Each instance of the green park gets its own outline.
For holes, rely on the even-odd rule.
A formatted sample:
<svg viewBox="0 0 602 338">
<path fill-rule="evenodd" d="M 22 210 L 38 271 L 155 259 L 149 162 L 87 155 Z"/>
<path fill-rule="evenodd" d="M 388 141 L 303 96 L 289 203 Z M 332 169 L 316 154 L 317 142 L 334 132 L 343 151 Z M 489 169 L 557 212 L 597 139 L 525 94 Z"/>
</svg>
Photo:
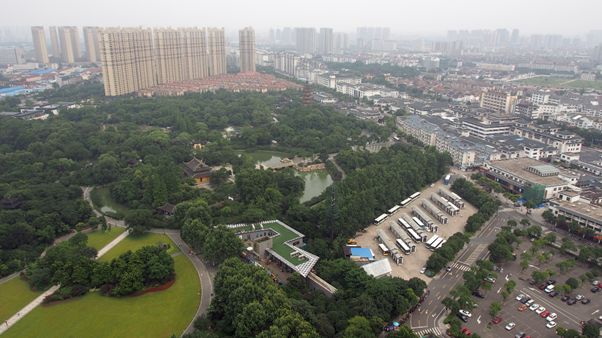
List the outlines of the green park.
<svg viewBox="0 0 602 338">
<path fill-rule="evenodd" d="M 130 250 L 134 251 L 144 246 L 162 243 L 171 245 L 169 251 L 174 256 L 176 276 L 176 282 L 165 290 L 118 298 L 103 296 L 98 292 L 91 292 L 82 297 L 64 301 L 40 305 L 5 333 L 5 337 L 168 337 L 174 334 L 179 336 L 191 321 L 197 309 L 200 299 L 200 283 L 192 263 L 179 251 L 167 236 L 158 234 L 146 234 L 140 237 L 127 237 L 100 259 L 108 261 Z M 30 291 L 26 283 L 16 279 L 18 283 L 11 281 L 1 286 L 2 292 L 3 304 L 11 303 L 11 309 L 2 309 L 1 314 L 3 318 L 15 313 L 24 304 L 7 296 L 4 290 L 10 288 L 21 296 L 29 293 L 33 299 L 37 293 Z M 109 238 L 97 236 L 96 243 Z M 120 231 L 111 231 L 112 235 Z"/>
</svg>

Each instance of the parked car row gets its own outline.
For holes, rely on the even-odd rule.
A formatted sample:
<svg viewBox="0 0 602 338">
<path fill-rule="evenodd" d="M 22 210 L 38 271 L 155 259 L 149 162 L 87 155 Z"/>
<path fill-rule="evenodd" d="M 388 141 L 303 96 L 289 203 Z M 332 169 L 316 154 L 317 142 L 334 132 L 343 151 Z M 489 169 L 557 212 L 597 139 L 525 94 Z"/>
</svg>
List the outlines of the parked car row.
<svg viewBox="0 0 602 338">
<path fill-rule="evenodd" d="M 521 293 L 514 298 L 522 304 L 518 307 L 518 311 L 524 312 L 528 309 L 534 312 L 546 320 L 546 328 L 553 328 L 557 325 L 555 321 L 558 317 L 556 313 L 548 311 L 545 307 L 538 304 L 532 299 L 527 295 Z M 508 329 L 508 327 L 505 328 L 510 331 L 512 328 Z"/>
</svg>

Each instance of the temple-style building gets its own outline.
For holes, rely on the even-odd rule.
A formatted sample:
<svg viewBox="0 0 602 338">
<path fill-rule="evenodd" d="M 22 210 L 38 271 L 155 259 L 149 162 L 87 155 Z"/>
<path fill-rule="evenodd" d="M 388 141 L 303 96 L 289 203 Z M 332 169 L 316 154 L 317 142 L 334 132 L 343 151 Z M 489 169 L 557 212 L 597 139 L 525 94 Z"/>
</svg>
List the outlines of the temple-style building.
<svg viewBox="0 0 602 338">
<path fill-rule="evenodd" d="M 203 161 L 198 159 L 195 157 L 188 162 L 184 163 L 184 172 L 186 176 L 194 179 L 197 185 L 203 184 L 205 183 L 209 183 L 210 177 L 212 170 L 212 168 L 204 163 Z"/>
</svg>

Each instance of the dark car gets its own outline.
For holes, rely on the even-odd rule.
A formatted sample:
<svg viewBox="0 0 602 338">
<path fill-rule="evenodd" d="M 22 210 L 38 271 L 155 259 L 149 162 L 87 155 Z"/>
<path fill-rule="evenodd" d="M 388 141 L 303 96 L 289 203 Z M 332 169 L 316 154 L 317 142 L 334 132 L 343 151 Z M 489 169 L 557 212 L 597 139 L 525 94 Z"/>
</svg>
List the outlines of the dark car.
<svg viewBox="0 0 602 338">
<path fill-rule="evenodd" d="M 572 305 L 576 303 L 578 301 L 574 298 L 571 298 L 567 300 L 567 305 Z"/>
<path fill-rule="evenodd" d="M 591 288 L 591 292 L 594 293 L 598 292 L 600 289 L 596 286 Z"/>
<path fill-rule="evenodd" d="M 473 292 L 472 295 L 478 298 L 483 298 L 481 299 L 485 298 L 483 294 L 478 290 L 477 290 Z"/>
<path fill-rule="evenodd" d="M 548 286 L 549 285 L 556 284 L 556 280 L 551 279 L 547 281 Z"/>
<path fill-rule="evenodd" d="M 466 316 L 459 313 L 457 315 L 463 322 L 467 323 L 469 318 Z"/>
<path fill-rule="evenodd" d="M 503 319 L 501 317 L 497 316 L 498 317 L 493 318 L 491 322 L 493 324 L 500 324 L 498 323 L 502 322 Z"/>
<path fill-rule="evenodd" d="M 536 281 L 532 279 L 530 280 L 529 281 L 529 285 L 531 285 L 532 286 L 536 284 Z"/>
<path fill-rule="evenodd" d="M 584 304 L 588 304 L 592 301 L 590 300 L 591 299 L 585 298 L 581 300 L 581 303 Z"/>
<path fill-rule="evenodd" d="M 541 284 L 537 287 L 541 290 L 544 290 L 547 286 L 547 284 Z"/>
<path fill-rule="evenodd" d="M 525 304 L 532 298 L 528 297 L 524 297 L 520 302 L 520 303 Z"/>
<path fill-rule="evenodd" d="M 386 332 L 390 332 L 395 330 L 397 328 L 393 325 L 388 325 L 386 326 L 382 329 Z"/>
<path fill-rule="evenodd" d="M 570 299 L 570 297 L 565 295 L 561 297 L 561 301 L 565 302 Z"/>
<path fill-rule="evenodd" d="M 557 291 L 553 291 L 549 293 L 548 296 L 551 297 L 555 297 L 560 294 L 559 293 L 558 291 Z"/>
</svg>

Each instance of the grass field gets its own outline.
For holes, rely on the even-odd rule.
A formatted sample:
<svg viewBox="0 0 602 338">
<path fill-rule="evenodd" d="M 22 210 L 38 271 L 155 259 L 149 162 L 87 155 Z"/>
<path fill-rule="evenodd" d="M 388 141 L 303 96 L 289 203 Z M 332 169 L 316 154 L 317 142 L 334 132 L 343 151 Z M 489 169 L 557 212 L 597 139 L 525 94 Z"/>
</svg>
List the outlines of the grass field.
<svg viewBox="0 0 602 338">
<path fill-rule="evenodd" d="M 200 283 L 193 265 L 185 255 L 174 256 L 176 275 L 176 283 L 167 290 L 150 293 L 135 297 L 118 298 L 102 296 L 95 292 L 73 300 L 38 307 L 4 334 L 5 337 L 55 337 L 59 338 L 78 337 L 133 337 L 164 338 L 173 335 L 179 336 L 193 318 L 200 301 Z M 170 243 L 172 252 L 178 249 L 166 235 L 148 234 L 139 238 L 127 237 L 100 260 L 109 260 L 128 250 L 135 250 L 145 245 L 150 245 L 161 242 Z"/>
<path fill-rule="evenodd" d="M 112 217 L 119 219 L 122 219 L 128 210 L 128 208 L 116 202 L 112 199 L 110 195 L 110 191 L 108 187 L 95 187 L 90 193 L 90 197 L 92 201 L 96 208 L 106 215 Z"/>
<path fill-rule="evenodd" d="M 170 245 L 168 252 L 170 254 L 175 252 L 178 250 L 174 243 L 167 236 L 162 234 L 147 233 L 143 235 L 134 237 L 130 235 L 124 239 L 112 249 L 104 255 L 98 260 L 103 261 L 109 261 L 128 251 L 128 250 L 135 251 L 145 246 L 154 245 L 161 243 L 166 243 Z"/>
<path fill-rule="evenodd" d="M 0 322 L 4 322 L 27 304 L 37 297 L 42 292 L 36 292 L 31 290 L 26 282 L 17 277 L 0 285 Z"/>
<path fill-rule="evenodd" d="M 528 85 L 532 85 L 539 86 L 560 88 L 587 89 L 591 89 L 602 90 L 602 81 L 588 81 L 555 76 L 540 76 L 518 81 L 517 82 Z"/>
<path fill-rule="evenodd" d="M 96 249 L 99 250 L 126 230 L 123 228 L 117 227 L 113 227 L 108 231 L 96 230 L 92 232 L 86 234 L 88 238 L 87 245 Z"/>
</svg>

